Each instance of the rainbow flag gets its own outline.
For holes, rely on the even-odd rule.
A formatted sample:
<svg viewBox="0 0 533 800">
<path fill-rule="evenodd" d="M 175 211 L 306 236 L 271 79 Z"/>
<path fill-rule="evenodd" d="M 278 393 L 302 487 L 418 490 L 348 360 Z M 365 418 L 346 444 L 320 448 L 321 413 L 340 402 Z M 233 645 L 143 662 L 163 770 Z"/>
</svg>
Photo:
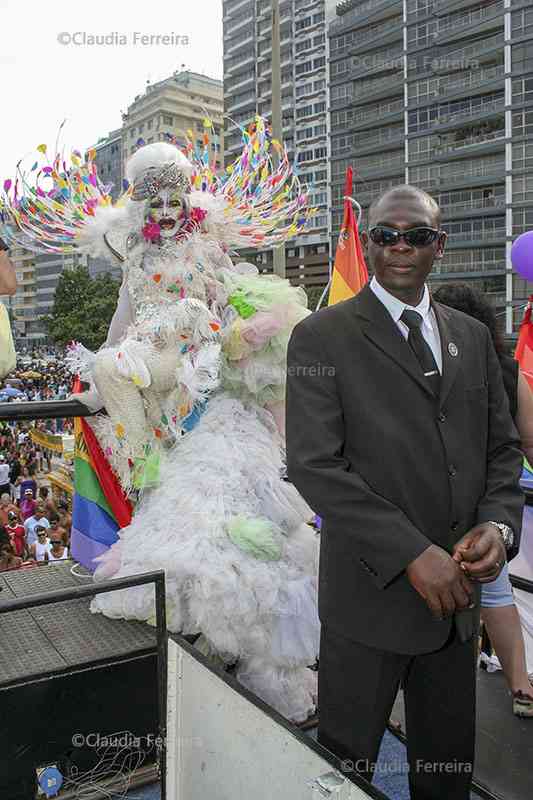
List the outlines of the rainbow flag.
<svg viewBox="0 0 533 800">
<path fill-rule="evenodd" d="M 344 216 L 335 255 L 335 260 L 329 297 L 328 306 L 350 298 L 359 292 L 368 281 L 368 273 L 358 232 L 353 206 L 349 199 L 344 200 Z M 353 184 L 353 174 L 352 167 L 347 167 L 344 196 L 348 198 L 352 196 Z"/>
<path fill-rule="evenodd" d="M 73 519 L 71 537 L 71 553 L 73 558 L 91 571 L 95 569 L 94 559 L 106 552 L 118 538 L 118 531 L 130 523 L 132 514 L 132 508 L 108 462 L 91 428 L 84 418 L 75 418 L 75 491 L 73 505 Z M 81 384 L 76 382 L 73 392 L 79 391 Z"/>
<path fill-rule="evenodd" d="M 528 303 L 520 326 L 517 345 L 515 352 L 515 358 L 519 363 L 520 370 L 528 382 L 529 386 L 533 389 L 533 324 L 531 320 L 533 298 L 532 294 L 528 299 Z"/>
</svg>

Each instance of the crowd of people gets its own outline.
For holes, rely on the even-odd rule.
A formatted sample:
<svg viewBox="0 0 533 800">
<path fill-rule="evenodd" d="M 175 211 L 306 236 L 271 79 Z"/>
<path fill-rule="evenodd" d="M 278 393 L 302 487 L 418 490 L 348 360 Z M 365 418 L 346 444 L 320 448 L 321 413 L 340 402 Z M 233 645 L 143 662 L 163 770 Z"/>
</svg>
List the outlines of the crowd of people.
<svg viewBox="0 0 533 800">
<path fill-rule="evenodd" d="M 34 441 L 31 435 L 31 427 L 48 434 L 67 433 L 72 430 L 72 420 L 43 420 L 31 424 L 23 422 L 0 422 L 0 572 L 61 561 L 69 558 L 71 523 L 70 502 L 66 495 L 57 500 L 52 496 L 47 475 L 52 471 L 52 452 Z M 55 353 L 35 350 L 30 356 L 23 353 L 17 358 L 17 367 L 4 381 L 0 393 L 8 388 L 14 389 L 5 400 L 12 402 L 66 399 L 70 385 L 70 375 Z"/>
</svg>

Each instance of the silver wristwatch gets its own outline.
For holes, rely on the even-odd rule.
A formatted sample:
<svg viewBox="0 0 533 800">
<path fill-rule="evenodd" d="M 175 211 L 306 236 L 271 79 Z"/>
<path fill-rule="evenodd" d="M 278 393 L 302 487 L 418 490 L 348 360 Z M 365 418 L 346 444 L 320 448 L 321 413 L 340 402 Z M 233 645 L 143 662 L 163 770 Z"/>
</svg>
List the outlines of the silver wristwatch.
<svg viewBox="0 0 533 800">
<path fill-rule="evenodd" d="M 503 523 L 494 521 L 489 521 L 488 524 L 492 524 L 498 529 L 502 537 L 503 542 L 507 551 L 512 548 L 514 541 L 514 534 L 512 529 L 507 525 Z"/>
</svg>

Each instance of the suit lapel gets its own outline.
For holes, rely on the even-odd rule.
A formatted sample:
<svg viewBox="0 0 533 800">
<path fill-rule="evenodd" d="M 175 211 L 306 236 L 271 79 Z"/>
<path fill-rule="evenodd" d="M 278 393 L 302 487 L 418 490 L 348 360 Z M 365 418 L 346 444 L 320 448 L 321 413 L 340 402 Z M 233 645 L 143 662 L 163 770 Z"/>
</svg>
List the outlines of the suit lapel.
<svg viewBox="0 0 533 800">
<path fill-rule="evenodd" d="M 363 333 L 370 341 L 408 373 L 417 384 L 432 397 L 434 396 L 428 383 L 422 374 L 419 362 L 409 346 L 386 308 L 367 285 L 353 300 L 356 308 L 356 313 L 367 322 L 362 327 Z"/>
<path fill-rule="evenodd" d="M 455 381 L 461 365 L 463 349 L 463 341 L 462 336 L 456 322 L 447 307 L 432 301 L 432 306 L 436 316 L 438 324 L 441 343 L 442 359 L 442 375 L 440 395 L 440 406 L 442 408 Z"/>
</svg>

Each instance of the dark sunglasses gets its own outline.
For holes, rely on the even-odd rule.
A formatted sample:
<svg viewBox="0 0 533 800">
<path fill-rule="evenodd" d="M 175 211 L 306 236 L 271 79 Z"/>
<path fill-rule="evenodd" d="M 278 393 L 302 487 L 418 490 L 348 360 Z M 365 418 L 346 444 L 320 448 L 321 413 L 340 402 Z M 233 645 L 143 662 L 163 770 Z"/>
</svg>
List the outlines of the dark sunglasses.
<svg viewBox="0 0 533 800">
<path fill-rule="evenodd" d="M 62 541 L 58 540 L 51 540 L 51 544 L 54 545 L 62 545 L 63 543 Z"/>
<path fill-rule="evenodd" d="M 368 230 L 369 238 L 377 245 L 382 247 L 396 245 L 403 238 L 406 243 L 411 247 L 426 247 L 435 241 L 442 233 L 440 230 L 427 227 L 416 227 L 403 232 L 395 229 L 379 225 Z"/>
</svg>

